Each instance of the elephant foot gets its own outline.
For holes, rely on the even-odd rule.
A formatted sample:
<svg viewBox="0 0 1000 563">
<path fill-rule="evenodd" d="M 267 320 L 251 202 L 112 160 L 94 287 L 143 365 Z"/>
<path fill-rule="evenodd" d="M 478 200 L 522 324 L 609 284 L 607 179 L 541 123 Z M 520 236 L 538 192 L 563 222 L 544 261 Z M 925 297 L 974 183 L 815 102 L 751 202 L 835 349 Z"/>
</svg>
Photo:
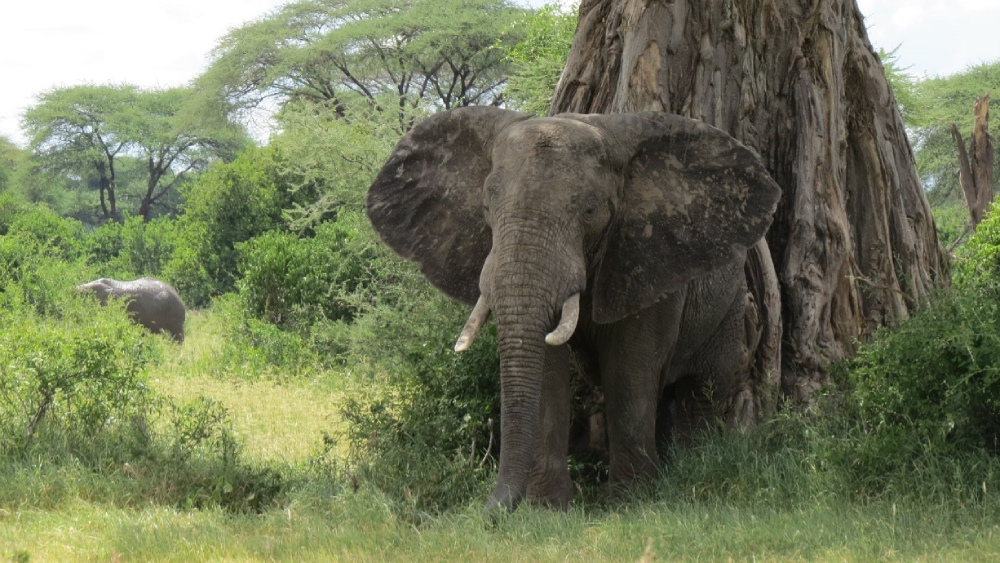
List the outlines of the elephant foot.
<svg viewBox="0 0 1000 563">
<path fill-rule="evenodd" d="M 567 509 L 575 493 L 575 486 L 570 477 L 568 468 L 564 461 L 561 465 L 549 464 L 543 469 L 537 468 L 531 474 L 527 491 L 529 499 L 533 502 L 543 504 L 560 509 Z"/>
<path fill-rule="evenodd" d="M 490 526 L 497 526 L 504 518 L 515 510 L 520 503 L 523 497 L 523 489 L 520 494 L 510 486 L 497 483 L 492 493 L 490 498 L 486 503 L 483 509 L 483 517 Z"/>
</svg>

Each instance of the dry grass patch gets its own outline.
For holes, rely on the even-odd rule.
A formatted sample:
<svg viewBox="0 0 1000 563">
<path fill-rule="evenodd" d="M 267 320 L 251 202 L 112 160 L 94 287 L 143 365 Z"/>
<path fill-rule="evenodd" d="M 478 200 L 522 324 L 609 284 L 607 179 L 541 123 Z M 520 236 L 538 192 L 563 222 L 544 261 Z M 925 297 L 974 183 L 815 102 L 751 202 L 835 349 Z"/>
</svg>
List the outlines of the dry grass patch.
<svg viewBox="0 0 1000 563">
<path fill-rule="evenodd" d="M 218 380 L 208 376 L 197 376 L 182 378 L 153 375 L 153 384 L 157 389 L 177 401 L 184 402 L 203 396 L 216 400 L 228 410 L 236 433 L 244 444 L 246 453 L 251 459 L 263 462 L 275 461 L 302 462 L 320 450 L 324 433 L 336 435 L 341 423 L 338 407 L 340 394 L 316 389 L 306 384 L 276 383 L 268 380 L 252 382 Z M 346 454 L 345 445 L 340 443 L 338 453 Z"/>
<path fill-rule="evenodd" d="M 303 461 L 321 450 L 324 433 L 337 437 L 341 426 L 339 408 L 344 392 L 331 389 L 327 382 L 337 375 L 317 374 L 311 378 L 299 377 L 285 380 L 267 377 L 241 380 L 239 373 L 219 374 L 219 366 L 225 335 L 225 328 L 219 316 L 194 310 L 188 316 L 186 327 L 186 339 L 183 345 L 169 347 L 160 363 L 151 370 L 150 379 L 156 390 L 179 402 L 186 402 L 202 396 L 218 401 L 228 410 L 235 431 L 244 443 L 248 458 L 261 462 L 284 461 L 293 463 Z M 339 440 L 338 453 L 346 454 L 346 441 Z"/>
</svg>

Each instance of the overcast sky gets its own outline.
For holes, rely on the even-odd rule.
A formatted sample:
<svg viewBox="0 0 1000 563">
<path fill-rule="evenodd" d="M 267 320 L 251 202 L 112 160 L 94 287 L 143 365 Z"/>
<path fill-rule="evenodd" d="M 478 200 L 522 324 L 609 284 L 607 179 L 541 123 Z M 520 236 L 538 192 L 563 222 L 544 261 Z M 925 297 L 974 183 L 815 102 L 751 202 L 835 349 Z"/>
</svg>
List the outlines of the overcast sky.
<svg viewBox="0 0 1000 563">
<path fill-rule="evenodd" d="M 286 0 L 30 0 L 22 2 L 5 2 L 0 23 L 0 134 L 24 145 L 18 122 L 23 111 L 35 102 L 35 96 L 49 89 L 80 84 L 129 83 L 144 87 L 166 87 L 185 84 L 205 69 L 208 53 L 222 34 L 246 21 L 258 18 L 284 4 Z M 976 63 L 1000 60 L 1000 0 L 856 0 L 864 14 L 873 45 L 890 50 L 901 44 L 898 54 L 901 65 L 917 76 L 951 74 Z"/>
</svg>

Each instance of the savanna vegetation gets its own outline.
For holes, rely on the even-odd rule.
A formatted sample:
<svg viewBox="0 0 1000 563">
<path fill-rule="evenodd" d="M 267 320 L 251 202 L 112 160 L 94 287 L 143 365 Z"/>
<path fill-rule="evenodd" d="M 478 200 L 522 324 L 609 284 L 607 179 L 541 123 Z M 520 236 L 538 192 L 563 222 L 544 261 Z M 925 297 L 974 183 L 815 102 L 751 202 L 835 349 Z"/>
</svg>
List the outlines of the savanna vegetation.
<svg viewBox="0 0 1000 563">
<path fill-rule="evenodd" d="M 606 495 L 599 461 L 572 460 L 579 493 L 568 513 L 525 505 L 495 528 L 486 528 L 478 510 L 494 479 L 498 436 L 499 369 L 494 335 L 486 330 L 468 353 L 450 351 L 468 312 L 431 288 L 417 270 L 378 243 L 362 211 L 365 190 L 403 131 L 429 113 L 460 105 L 493 104 L 545 114 L 574 34 L 576 15 L 551 6 L 532 11 L 503 0 L 417 2 L 300 0 L 222 37 L 211 66 L 193 87 L 150 92 L 124 85 L 66 87 L 44 93 L 24 117 L 28 148 L 0 141 L 0 557 L 12 560 L 653 560 L 979 560 L 1000 554 L 1000 213 L 993 213 L 954 251 L 951 286 L 928 299 L 905 323 L 876 331 L 809 404 L 785 403 L 773 419 L 745 431 L 708 434 L 688 449 L 675 451 L 654 486 L 621 499 Z M 946 77 L 914 79 L 883 53 L 943 240 L 958 240 L 967 220 L 952 160 L 951 121 L 968 134 L 973 99 L 1000 83 L 1000 61 Z M 128 321 L 120 303 L 103 308 L 73 292 L 74 284 L 103 276 L 129 279 L 146 274 L 176 286 L 190 309 L 184 345 L 147 335 Z M 268 142 L 251 142 L 240 120 L 267 107 L 277 108 Z"/>
</svg>

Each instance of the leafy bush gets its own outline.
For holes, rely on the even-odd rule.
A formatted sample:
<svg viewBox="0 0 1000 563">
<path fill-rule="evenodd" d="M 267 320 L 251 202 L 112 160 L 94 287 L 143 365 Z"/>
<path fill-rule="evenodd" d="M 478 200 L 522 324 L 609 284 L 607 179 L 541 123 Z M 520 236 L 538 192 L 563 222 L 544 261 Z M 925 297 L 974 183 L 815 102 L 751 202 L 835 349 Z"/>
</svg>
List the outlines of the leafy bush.
<svg viewBox="0 0 1000 563">
<path fill-rule="evenodd" d="M 960 291 L 940 298 L 935 303 L 896 329 L 879 331 L 872 342 L 862 347 L 856 359 L 851 363 L 852 399 L 862 420 L 884 447 L 901 455 L 916 448 L 986 448 L 1000 452 L 1000 308 L 997 294 L 989 295 L 971 291 Z"/>
<path fill-rule="evenodd" d="M 976 231 L 959 251 L 953 271 L 954 280 L 957 287 L 973 291 L 980 290 L 991 291 L 1000 286 L 1000 214 L 997 210 L 1000 203 L 995 199 L 984 220 L 976 227 Z"/>
<path fill-rule="evenodd" d="M 109 221 L 86 236 L 85 241 L 89 262 L 105 277 L 120 279 L 132 279 L 144 276 L 161 277 L 164 266 L 170 259 L 173 253 L 174 221 L 164 217 L 145 222 L 140 216 L 126 217 L 124 223 Z"/>
<path fill-rule="evenodd" d="M 354 468 L 363 481 L 390 495 L 404 515 L 415 516 L 425 512 L 435 512 L 468 502 L 471 497 L 484 495 L 495 468 L 493 456 L 499 445 L 499 360 L 494 329 L 484 329 L 471 349 L 459 355 L 452 350 L 454 339 L 468 315 L 468 308 L 449 302 L 426 286 L 422 291 L 410 294 L 412 301 L 371 310 L 357 321 L 354 354 L 364 355 L 371 368 L 370 381 L 357 395 L 348 399 L 343 410 L 351 443 Z"/>
<path fill-rule="evenodd" d="M 1000 219 L 992 211 L 963 248 L 954 270 L 955 288 L 937 295 L 931 303 L 897 328 L 878 330 L 871 342 L 862 346 L 856 358 L 845 365 L 850 383 L 847 406 L 863 426 L 866 439 L 858 444 L 856 466 L 871 475 L 886 474 L 927 452 L 988 451 L 1000 454 Z"/>
<path fill-rule="evenodd" d="M 0 336 L 0 451 L 24 453 L 39 442 L 56 441 L 63 449 L 83 455 L 108 436 L 128 436 L 136 428 L 131 426 L 147 412 L 151 396 L 145 381 L 144 368 L 154 356 L 155 347 L 140 328 L 128 318 L 120 302 L 102 308 L 94 300 L 68 299 L 60 303 L 58 316 L 43 316 L 29 309 L 7 313 L 1 317 L 5 326 L 20 326 L 17 331 L 5 330 Z"/>
<path fill-rule="evenodd" d="M 83 234 L 83 224 L 74 219 L 63 218 L 43 204 L 29 204 L 19 199 L 12 194 L 8 193 L 0 195 L 0 235 L 20 235 L 48 254 L 68 260 L 76 259 L 80 254 L 80 244 Z"/>
<path fill-rule="evenodd" d="M 309 321 L 324 320 L 350 322 L 357 313 L 359 307 L 349 302 L 349 296 L 361 290 L 364 285 L 371 283 L 368 266 L 375 258 L 374 244 L 369 233 L 361 224 L 360 213 L 344 213 L 337 220 L 319 224 L 313 238 L 300 238 L 290 233 L 272 231 L 238 246 L 240 279 L 237 284 L 241 299 L 250 314 L 278 325 L 295 324 L 297 316 L 307 315 Z"/>
<path fill-rule="evenodd" d="M 237 271 L 237 256 L 236 244 L 283 226 L 282 211 L 292 206 L 294 197 L 277 170 L 275 149 L 263 148 L 246 150 L 233 162 L 216 164 L 182 192 L 185 199 L 184 212 L 177 220 L 174 253 L 163 269 L 165 278 L 173 283 L 189 305 L 196 307 L 207 305 L 211 297 L 234 289 Z"/>
<path fill-rule="evenodd" d="M 59 250 L 39 245 L 38 241 L 22 234 L 10 234 L 0 237 L 0 315 L 27 308 L 41 314 L 54 314 L 58 311 L 60 302 L 70 294 L 77 283 L 86 281 L 91 274 L 84 264 L 65 260 L 58 256 Z"/>
</svg>

